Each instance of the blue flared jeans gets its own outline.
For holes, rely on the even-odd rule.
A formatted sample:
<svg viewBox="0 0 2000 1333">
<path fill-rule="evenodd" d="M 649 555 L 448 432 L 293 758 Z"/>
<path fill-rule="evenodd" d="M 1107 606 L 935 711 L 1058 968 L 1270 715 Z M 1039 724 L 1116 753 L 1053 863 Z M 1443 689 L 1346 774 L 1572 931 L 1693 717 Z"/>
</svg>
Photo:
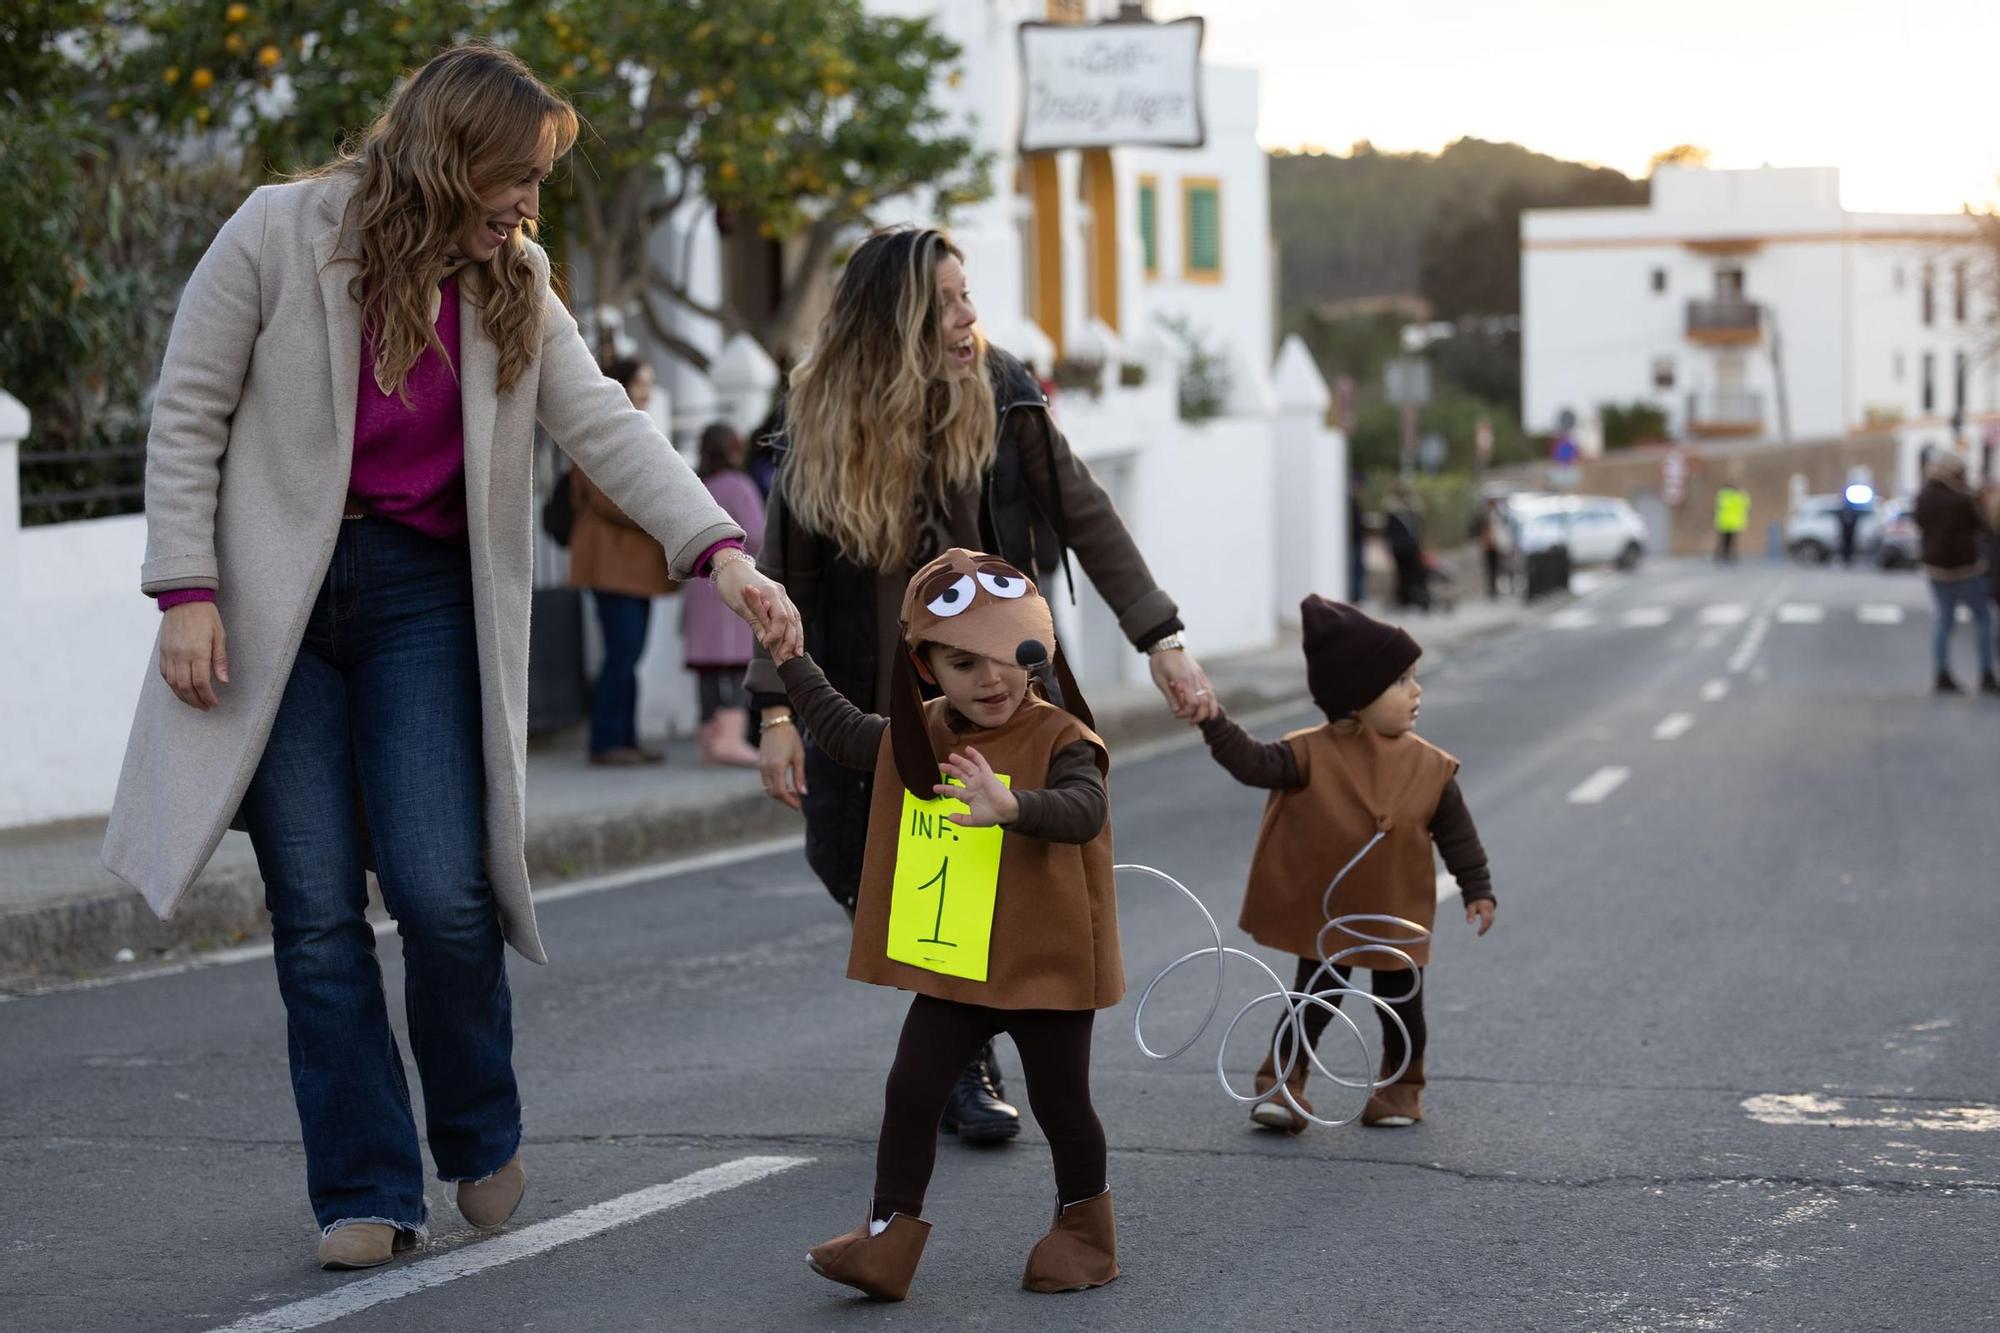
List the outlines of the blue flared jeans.
<svg viewBox="0 0 2000 1333">
<path fill-rule="evenodd" d="M 306 1154 L 308 1193 L 321 1229 L 370 1220 L 421 1232 L 428 1221 L 421 1150 L 401 1051 L 391 1026 L 367 903 L 364 867 L 373 867 L 402 944 L 407 1032 L 423 1095 L 426 1135 L 441 1180 L 482 1179 L 504 1166 L 519 1146 L 522 1119 L 512 1060 L 511 1004 L 501 927 L 485 866 L 480 684 L 469 557 L 463 544 L 437 541 L 384 518 L 346 519 L 243 807 L 273 922 L 276 970 L 287 1013 L 291 1078 Z"/>
</svg>

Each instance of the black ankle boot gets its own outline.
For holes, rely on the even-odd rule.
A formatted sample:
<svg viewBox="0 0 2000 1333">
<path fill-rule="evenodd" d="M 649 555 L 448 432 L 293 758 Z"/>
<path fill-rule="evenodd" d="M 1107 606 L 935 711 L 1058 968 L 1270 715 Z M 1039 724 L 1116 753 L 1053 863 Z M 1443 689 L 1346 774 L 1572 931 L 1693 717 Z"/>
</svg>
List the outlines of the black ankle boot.
<svg viewBox="0 0 2000 1333">
<path fill-rule="evenodd" d="M 1013 1139 L 1020 1131 L 1019 1111 L 1004 1100 L 992 1046 L 990 1042 L 962 1072 L 947 1104 L 941 1123 L 943 1131 L 955 1133 L 965 1142 L 995 1142 Z"/>
<path fill-rule="evenodd" d="M 1991 671 L 1982 675 L 1979 688 L 1981 693 L 1987 695 L 2000 695 L 2000 680 Z"/>
<path fill-rule="evenodd" d="M 1958 695 L 1964 692 L 1949 672 L 1941 671 L 1936 678 L 1934 692 L 1938 694 Z"/>
</svg>

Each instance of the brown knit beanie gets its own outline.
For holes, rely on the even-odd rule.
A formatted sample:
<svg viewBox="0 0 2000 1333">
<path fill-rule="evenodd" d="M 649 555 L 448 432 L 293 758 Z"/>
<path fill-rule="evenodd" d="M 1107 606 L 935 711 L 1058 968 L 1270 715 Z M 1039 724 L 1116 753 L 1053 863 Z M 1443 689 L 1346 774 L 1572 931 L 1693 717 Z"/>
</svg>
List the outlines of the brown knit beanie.
<svg viewBox="0 0 2000 1333">
<path fill-rule="evenodd" d="M 1338 721 L 1362 710 L 1392 685 L 1422 656 L 1418 643 L 1402 629 L 1379 622 L 1354 607 L 1312 593 L 1300 603 L 1310 694 L 1329 719 Z"/>
</svg>

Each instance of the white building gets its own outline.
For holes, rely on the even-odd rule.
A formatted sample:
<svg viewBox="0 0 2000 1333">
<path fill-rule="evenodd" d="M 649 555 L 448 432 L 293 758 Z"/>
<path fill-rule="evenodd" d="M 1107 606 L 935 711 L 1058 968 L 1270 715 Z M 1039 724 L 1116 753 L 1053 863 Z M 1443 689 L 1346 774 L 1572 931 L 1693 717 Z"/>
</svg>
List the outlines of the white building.
<svg viewBox="0 0 2000 1333">
<path fill-rule="evenodd" d="M 1900 424 L 1905 431 L 1945 439 L 1955 417 L 1976 437 L 1983 419 L 2000 410 L 2000 363 L 1981 358 L 1979 331 L 1996 317 L 1990 291 L 1980 291 L 1972 225 L 1962 216 L 1853 213 L 1841 207 L 1836 169 L 1711 170 L 1662 166 L 1647 207 L 1532 210 L 1522 217 L 1523 406 L 1528 429 L 1550 432 L 1566 409 L 1584 419 L 1604 404 L 1652 403 L 1664 410 L 1676 438 L 1824 438 Z"/>
</svg>

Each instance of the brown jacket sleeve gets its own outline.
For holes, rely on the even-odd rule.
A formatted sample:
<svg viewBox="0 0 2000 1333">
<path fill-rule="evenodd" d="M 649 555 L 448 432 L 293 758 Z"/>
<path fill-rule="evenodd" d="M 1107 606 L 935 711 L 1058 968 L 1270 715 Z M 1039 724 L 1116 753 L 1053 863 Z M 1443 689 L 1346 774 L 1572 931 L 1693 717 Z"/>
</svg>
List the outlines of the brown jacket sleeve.
<svg viewBox="0 0 2000 1333">
<path fill-rule="evenodd" d="M 763 541 L 757 557 L 758 570 L 783 587 L 807 626 L 815 625 L 819 611 L 819 579 L 817 543 L 790 518 L 782 471 L 766 502 Z M 751 660 L 744 682 L 758 708 L 774 704 L 788 690 L 762 643 L 753 643 Z"/>
<path fill-rule="evenodd" d="M 1138 647 L 1178 628 L 1178 608 L 1170 596 L 1158 587 L 1115 506 L 1084 462 L 1076 457 L 1045 411 L 1023 410 L 1013 414 L 1024 421 L 1019 440 L 1025 474 L 1035 485 L 1052 484 L 1059 496 L 1066 523 L 1067 538 L 1092 585 L 1119 618 L 1120 630 Z"/>
<path fill-rule="evenodd" d="M 1463 902 L 1468 905 L 1479 900 L 1495 901 L 1486 854 L 1458 783 L 1453 778 L 1443 793 L 1430 825 L 1430 832 L 1448 870 L 1459 885 Z"/>
<path fill-rule="evenodd" d="M 1077 740 L 1057 753 L 1051 760 L 1046 787 L 1015 792 L 1021 813 L 1008 831 L 1050 842 L 1080 845 L 1092 841 L 1101 832 L 1108 817 L 1108 790 L 1100 767 L 1100 750 L 1088 740 Z"/>
<path fill-rule="evenodd" d="M 873 773 L 879 759 L 882 736 L 890 724 L 887 718 L 860 710 L 830 684 L 810 656 L 801 655 L 774 670 L 791 700 L 800 722 L 811 731 L 815 744 L 835 762 L 852 769 Z"/>
<path fill-rule="evenodd" d="M 1244 785 L 1266 789 L 1293 790 L 1305 785 L 1292 746 L 1284 741 L 1258 742 L 1223 712 L 1219 712 L 1200 726 L 1214 758 L 1229 774 Z"/>
</svg>

